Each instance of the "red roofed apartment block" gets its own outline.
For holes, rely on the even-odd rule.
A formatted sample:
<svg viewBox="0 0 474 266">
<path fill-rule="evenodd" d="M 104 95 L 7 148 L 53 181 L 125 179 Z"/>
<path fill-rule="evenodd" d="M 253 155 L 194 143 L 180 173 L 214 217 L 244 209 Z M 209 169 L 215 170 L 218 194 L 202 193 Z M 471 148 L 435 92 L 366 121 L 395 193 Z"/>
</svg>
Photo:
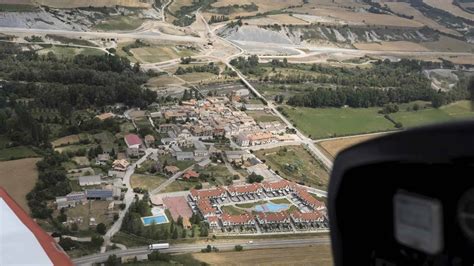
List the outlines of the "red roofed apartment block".
<svg viewBox="0 0 474 266">
<path fill-rule="evenodd" d="M 272 213 L 273 212 L 265 213 L 258 213 L 256 217 L 258 222 L 261 224 L 279 224 L 290 223 L 290 218 L 287 212 L 283 211 L 282 212 L 278 212 Z"/>
<path fill-rule="evenodd" d="M 206 218 L 210 216 L 214 216 L 215 214 L 216 209 L 213 207 L 207 199 L 199 199 L 196 205 L 199 210 L 205 219 Z"/>
<path fill-rule="evenodd" d="M 321 211 L 326 209 L 326 208 L 325 204 L 321 202 L 312 196 L 311 195 L 307 190 L 302 188 L 299 188 L 296 190 L 297 194 L 296 192 L 297 197 L 307 205 L 316 210 Z"/>
<path fill-rule="evenodd" d="M 217 216 L 208 216 L 207 219 L 208 222 L 210 227 L 212 228 L 216 228 L 220 227 L 219 224 L 219 217 Z"/>
<path fill-rule="evenodd" d="M 247 213 L 239 215 L 234 215 L 226 214 L 226 213 L 221 216 L 221 219 L 223 226 L 235 226 L 250 225 L 254 225 L 255 221 L 253 216 Z"/>
<path fill-rule="evenodd" d="M 140 148 L 143 144 L 143 143 L 139 136 L 135 134 L 127 134 L 129 135 L 125 135 L 124 140 L 128 148 Z"/>
<path fill-rule="evenodd" d="M 275 182 L 264 182 L 262 183 L 263 189 L 267 192 L 280 191 L 292 188 L 295 185 L 288 181 L 283 179 L 284 180 L 282 180 Z"/>
<path fill-rule="evenodd" d="M 318 211 L 306 213 L 303 213 L 299 211 L 295 211 L 290 214 L 290 215 L 292 219 L 295 223 L 309 223 L 322 222 L 324 221 L 324 217 L 322 213 Z"/>
<path fill-rule="evenodd" d="M 261 193 L 263 189 L 262 188 L 260 184 L 254 183 L 253 184 L 238 186 L 229 186 L 227 189 L 227 190 L 231 196 L 235 196 L 251 194 Z"/>
<path fill-rule="evenodd" d="M 226 190 L 221 187 L 218 187 L 213 189 L 209 189 L 201 190 L 191 189 L 191 195 L 192 197 L 195 201 L 199 199 L 209 199 L 222 197 L 226 197 Z"/>
<path fill-rule="evenodd" d="M 73 265 L 69 257 L 54 240 L 51 236 L 46 233 L 40 226 L 36 224 L 20 206 L 12 199 L 4 189 L 0 187 L 0 215 L 1 219 L 0 226 L 0 242 L 4 244 L 0 244 L 0 265 L 68 265 Z"/>
</svg>

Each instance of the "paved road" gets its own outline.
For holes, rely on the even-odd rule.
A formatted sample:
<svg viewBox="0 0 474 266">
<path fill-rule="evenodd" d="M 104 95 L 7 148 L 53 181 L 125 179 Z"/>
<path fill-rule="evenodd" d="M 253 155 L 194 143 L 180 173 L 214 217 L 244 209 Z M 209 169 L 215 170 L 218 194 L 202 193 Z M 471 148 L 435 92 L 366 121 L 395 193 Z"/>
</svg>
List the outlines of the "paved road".
<svg viewBox="0 0 474 266">
<path fill-rule="evenodd" d="M 83 36 L 91 37 L 96 38 L 112 38 L 119 39 L 123 38 L 142 39 L 161 40 L 165 40 L 181 42 L 186 42 L 205 43 L 205 40 L 200 38 L 187 35 L 183 36 L 174 35 L 170 35 L 155 31 L 151 30 L 146 30 L 139 32 L 135 31 L 127 32 L 97 32 L 89 31 L 87 32 L 79 31 L 61 30 L 43 29 L 21 28 L 11 27 L 0 27 L 0 32 L 4 33 L 8 33 L 15 34 L 13 33 L 36 34 L 56 34 L 68 36 L 72 36 L 77 38 Z"/>
<path fill-rule="evenodd" d="M 191 166 L 182 171 L 178 172 L 174 175 L 161 184 L 156 188 L 150 192 L 151 195 L 155 195 L 158 194 L 178 178 L 185 172 L 189 170 L 193 169 L 194 165 Z"/>
<path fill-rule="evenodd" d="M 153 153 L 157 153 L 157 149 L 150 149 L 150 148 L 145 151 L 145 155 L 142 157 L 128 168 L 123 178 L 123 183 L 126 184 L 127 190 L 124 196 L 124 202 L 126 206 L 124 210 L 119 213 L 119 218 L 108 230 L 104 236 L 104 244 L 101 250 L 102 254 L 105 250 L 105 247 L 111 244 L 111 238 L 120 230 L 124 217 L 130 206 L 133 201 L 135 193 L 134 193 L 132 188 L 130 184 L 130 179 L 134 172 L 137 166 L 139 166 Z"/>
<path fill-rule="evenodd" d="M 320 237 L 318 238 L 288 239 L 278 238 L 280 239 L 258 240 L 253 240 L 254 244 L 249 244 L 248 241 L 244 240 L 228 242 L 209 242 L 210 245 L 217 247 L 220 251 L 233 250 L 236 245 L 242 245 L 246 250 L 253 249 L 281 248 L 288 247 L 298 247 L 316 245 L 326 245 L 331 243 L 328 237 Z M 146 246 L 142 247 L 134 248 L 126 250 L 113 250 L 100 254 L 96 254 L 74 259 L 73 262 L 77 265 L 88 265 L 105 261 L 109 256 L 114 254 L 120 257 L 125 256 L 133 256 L 145 254 L 149 254 L 150 252 Z M 175 245 L 171 245 L 169 249 L 161 250 L 162 253 L 181 253 L 198 252 L 203 248 L 205 248 L 207 244 L 179 244 Z"/>
</svg>

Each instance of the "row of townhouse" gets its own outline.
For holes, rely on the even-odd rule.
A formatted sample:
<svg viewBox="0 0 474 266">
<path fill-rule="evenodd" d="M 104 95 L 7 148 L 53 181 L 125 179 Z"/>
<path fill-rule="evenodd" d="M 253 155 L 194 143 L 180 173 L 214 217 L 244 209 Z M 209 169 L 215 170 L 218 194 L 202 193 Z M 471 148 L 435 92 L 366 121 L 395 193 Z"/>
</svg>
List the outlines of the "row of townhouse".
<svg viewBox="0 0 474 266">
<path fill-rule="evenodd" d="M 311 195 L 307 190 L 299 187 L 298 186 L 295 190 L 295 195 L 306 205 L 312 208 L 313 210 L 322 211 L 326 210 L 326 207 L 324 203 L 322 202 L 321 202 L 312 196 Z"/>
<path fill-rule="evenodd" d="M 290 213 L 290 216 L 294 224 L 309 224 L 320 223 L 325 221 L 325 217 L 323 213 L 319 211 L 307 212 L 309 213 L 303 213 L 299 211 L 295 211 Z"/>
<path fill-rule="evenodd" d="M 252 133 L 247 133 L 249 132 L 239 134 L 235 139 L 236 143 L 242 147 L 246 147 L 266 144 L 273 143 L 277 142 L 277 138 L 270 132 L 264 131 L 259 131 Z"/>
<path fill-rule="evenodd" d="M 290 216 L 286 211 L 281 211 L 283 212 L 261 212 L 256 215 L 256 219 L 259 224 L 261 225 L 282 224 L 287 224 L 291 223 Z"/>
</svg>

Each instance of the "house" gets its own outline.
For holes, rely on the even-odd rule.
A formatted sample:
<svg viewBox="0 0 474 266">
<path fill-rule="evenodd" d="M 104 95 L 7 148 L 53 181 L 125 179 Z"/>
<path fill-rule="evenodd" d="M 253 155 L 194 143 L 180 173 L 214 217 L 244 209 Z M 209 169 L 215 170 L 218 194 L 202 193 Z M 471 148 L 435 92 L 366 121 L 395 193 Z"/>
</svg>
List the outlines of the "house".
<svg viewBox="0 0 474 266">
<path fill-rule="evenodd" d="M 187 180 L 192 179 L 199 178 L 200 174 L 192 170 L 190 170 L 186 171 L 182 176 L 182 179 Z"/>
<path fill-rule="evenodd" d="M 256 219 L 260 225 L 268 224 L 286 224 L 290 223 L 290 216 L 284 211 L 280 212 L 261 212 L 256 215 Z"/>
<path fill-rule="evenodd" d="M 232 196 L 246 195 L 250 194 L 254 194 L 261 193 L 263 190 L 260 184 L 254 183 L 252 184 L 237 186 L 232 185 L 227 188 L 228 193 Z"/>
<path fill-rule="evenodd" d="M 82 186 L 86 186 L 99 185 L 102 183 L 101 176 L 99 175 L 92 175 L 88 176 L 80 176 L 79 179 L 79 185 Z"/>
<path fill-rule="evenodd" d="M 84 192 L 71 192 L 64 197 L 66 197 L 68 201 L 76 201 L 76 202 L 80 201 L 84 201 L 86 200 L 86 196 Z"/>
<path fill-rule="evenodd" d="M 179 161 L 187 161 L 194 160 L 194 153 L 192 152 L 184 152 L 180 151 L 182 152 L 176 152 L 176 159 Z"/>
<path fill-rule="evenodd" d="M 153 144 L 154 146 L 155 140 L 154 136 L 150 135 L 146 135 L 144 139 L 145 141 L 145 143 L 147 147 L 151 147 Z"/>
<path fill-rule="evenodd" d="M 191 196 L 193 199 L 195 201 L 199 199 L 206 199 L 221 198 L 225 198 L 226 196 L 226 191 L 225 189 L 221 187 L 216 187 L 218 188 L 209 189 L 197 190 L 193 188 L 190 192 L 191 192 Z"/>
<path fill-rule="evenodd" d="M 116 171 L 126 171 L 130 164 L 129 163 L 127 160 L 122 159 L 120 160 L 115 160 L 112 165 L 112 168 Z"/>
<path fill-rule="evenodd" d="M 322 211 L 326 209 L 326 208 L 325 204 L 321 202 L 311 195 L 306 189 L 300 187 L 296 189 L 296 191 L 295 195 L 306 205 L 310 207 L 315 210 Z"/>
<path fill-rule="evenodd" d="M 127 134 L 126 136 L 125 134 L 124 140 L 128 148 L 137 148 L 137 149 L 141 148 L 143 144 L 142 141 L 138 135 L 134 134 Z"/>
<path fill-rule="evenodd" d="M 235 151 L 226 151 L 224 152 L 226 157 L 229 162 L 233 163 L 237 163 L 241 164 L 243 163 L 253 155 L 249 153 L 250 152 L 239 150 Z"/>
<path fill-rule="evenodd" d="M 109 177 L 122 178 L 125 176 L 125 172 L 124 171 L 120 171 L 110 170 L 109 169 L 108 174 Z"/>
<path fill-rule="evenodd" d="M 232 215 L 225 213 L 221 216 L 221 221 L 224 227 L 225 226 L 244 226 L 255 225 L 255 221 L 253 216 L 247 213 L 242 214 L 238 215 Z"/>
<path fill-rule="evenodd" d="M 323 214 L 321 212 L 317 211 L 307 213 L 303 213 L 297 210 L 289 214 L 294 223 L 298 224 L 307 224 L 324 222 L 325 219 Z"/>
<path fill-rule="evenodd" d="M 114 194 L 112 189 L 87 189 L 85 192 L 87 199 L 104 200 L 113 200 L 113 194 Z"/>
<path fill-rule="evenodd" d="M 55 202 L 57 206 L 57 210 L 60 210 L 64 208 L 68 208 L 75 207 L 76 205 L 76 201 L 70 201 L 65 197 L 56 197 L 56 198 Z"/>
<path fill-rule="evenodd" d="M 101 154 L 97 155 L 96 162 L 97 165 L 105 165 L 110 159 L 110 155 L 107 153 L 103 153 L 105 154 Z"/>
<path fill-rule="evenodd" d="M 200 158 L 198 159 L 203 159 L 209 156 L 209 153 L 207 149 L 198 149 L 200 150 L 195 150 L 194 153 L 195 158 L 197 159 Z"/>
<path fill-rule="evenodd" d="M 203 169 L 207 168 L 208 165 L 211 164 L 212 161 L 208 158 L 205 159 L 201 161 L 196 164 L 199 169 Z"/>
<path fill-rule="evenodd" d="M 127 148 L 126 151 L 127 157 L 139 157 L 140 155 L 140 150 L 137 148 L 133 147 L 131 148 Z"/>
<path fill-rule="evenodd" d="M 164 168 L 165 173 L 172 175 L 173 175 L 180 171 L 181 170 L 177 167 L 172 165 L 169 165 Z"/>
</svg>

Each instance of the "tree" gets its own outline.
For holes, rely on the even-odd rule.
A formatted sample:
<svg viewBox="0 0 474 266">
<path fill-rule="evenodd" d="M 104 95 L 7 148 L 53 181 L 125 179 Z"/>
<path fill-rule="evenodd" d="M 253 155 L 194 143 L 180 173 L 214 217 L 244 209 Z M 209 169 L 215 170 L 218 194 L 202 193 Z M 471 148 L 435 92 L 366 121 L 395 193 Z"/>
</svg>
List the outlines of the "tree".
<svg viewBox="0 0 474 266">
<path fill-rule="evenodd" d="M 103 237 L 99 236 L 93 236 L 91 239 L 91 245 L 97 248 L 99 248 L 104 242 L 104 241 Z"/>
<path fill-rule="evenodd" d="M 243 250 L 243 246 L 239 245 L 237 245 L 234 247 L 235 251 L 242 251 Z"/>
<path fill-rule="evenodd" d="M 96 230 L 99 234 L 104 235 L 105 235 L 106 231 L 106 225 L 103 223 L 99 223 L 96 228 Z"/>
<path fill-rule="evenodd" d="M 115 255 L 110 255 L 107 260 L 104 264 L 106 266 L 117 266 L 121 265 L 121 259 L 119 258 Z"/>
<path fill-rule="evenodd" d="M 177 239 L 178 237 L 178 229 L 179 228 L 175 227 L 172 234 L 172 239 Z"/>
<path fill-rule="evenodd" d="M 60 238 L 59 243 L 60 246 L 66 251 L 68 251 L 74 249 L 76 246 L 75 242 L 70 238 L 66 237 L 67 238 Z"/>
<path fill-rule="evenodd" d="M 181 238 L 186 238 L 187 234 L 187 230 L 184 228 L 183 228 L 181 236 Z"/>
<path fill-rule="evenodd" d="M 183 219 L 180 215 L 177 220 L 177 224 L 182 227 L 183 227 Z"/>
</svg>

